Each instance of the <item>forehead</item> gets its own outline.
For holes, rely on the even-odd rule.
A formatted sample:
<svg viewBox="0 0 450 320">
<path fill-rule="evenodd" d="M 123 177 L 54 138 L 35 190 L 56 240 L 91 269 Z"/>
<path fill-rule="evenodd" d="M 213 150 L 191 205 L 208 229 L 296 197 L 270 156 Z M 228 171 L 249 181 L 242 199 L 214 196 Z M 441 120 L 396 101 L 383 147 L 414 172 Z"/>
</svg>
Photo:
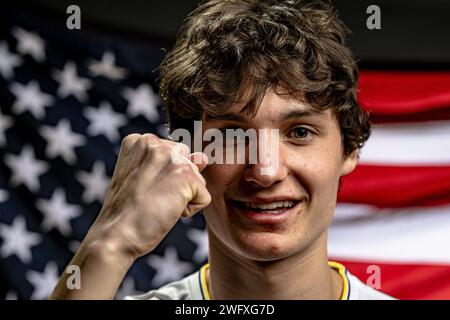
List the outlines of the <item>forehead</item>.
<svg viewBox="0 0 450 320">
<path fill-rule="evenodd" d="M 242 122 L 263 120 L 272 122 L 285 121 L 297 118 L 305 118 L 321 120 L 331 120 L 332 112 L 331 108 L 324 110 L 319 110 L 314 108 L 302 99 L 286 95 L 281 95 L 277 94 L 272 90 L 268 90 L 262 100 L 255 115 L 247 111 L 245 103 L 238 103 L 234 104 L 225 112 L 219 115 L 205 115 L 204 120 L 207 121 L 235 121 Z"/>
</svg>

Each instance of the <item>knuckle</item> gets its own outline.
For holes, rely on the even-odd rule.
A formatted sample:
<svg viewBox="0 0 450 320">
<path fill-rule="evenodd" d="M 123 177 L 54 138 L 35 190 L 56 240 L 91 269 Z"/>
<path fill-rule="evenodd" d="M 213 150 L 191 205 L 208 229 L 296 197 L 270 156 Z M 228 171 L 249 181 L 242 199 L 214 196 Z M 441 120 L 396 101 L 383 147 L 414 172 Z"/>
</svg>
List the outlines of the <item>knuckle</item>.
<svg viewBox="0 0 450 320">
<path fill-rule="evenodd" d="M 144 153 L 143 157 L 145 158 L 147 163 L 151 163 L 161 165 L 163 165 L 171 162 L 171 153 L 170 148 L 161 144 L 147 144 L 143 152 Z"/>
<path fill-rule="evenodd" d="M 139 147 L 144 150 L 153 145 L 157 143 L 157 140 L 154 139 L 151 135 L 152 134 L 144 134 L 139 137 Z"/>
<path fill-rule="evenodd" d="M 154 143 L 159 141 L 160 139 L 155 135 L 151 133 L 147 133 L 143 135 L 142 136 L 142 140 L 143 138 L 144 142 L 149 143 Z"/>
<path fill-rule="evenodd" d="M 139 145 L 142 150 L 151 149 L 155 144 L 156 146 L 157 142 L 154 138 L 149 135 L 151 134 L 145 134 L 141 136 L 139 140 Z"/>
<path fill-rule="evenodd" d="M 179 164 L 175 170 L 175 174 L 177 175 L 184 176 L 188 178 L 190 178 L 192 175 L 193 174 L 191 166 L 188 164 Z"/>
<path fill-rule="evenodd" d="M 203 185 L 199 185 L 198 188 L 199 194 L 201 195 L 202 199 L 206 200 L 210 200 L 211 198 L 211 196 L 207 188 Z"/>
<path fill-rule="evenodd" d="M 176 143 L 174 146 L 177 150 L 178 151 L 182 154 L 184 155 L 188 155 L 190 153 L 190 149 L 186 144 L 182 143 Z"/>
<path fill-rule="evenodd" d="M 123 139 L 121 144 L 123 148 L 129 148 L 138 140 L 141 135 L 139 134 L 129 134 Z"/>
<path fill-rule="evenodd" d="M 178 181 L 177 182 L 180 186 L 184 187 L 187 185 L 191 185 L 197 179 L 196 174 L 195 174 L 190 166 L 186 164 L 182 164 L 180 165 L 176 165 L 176 167 L 172 170 L 171 175 L 174 181 Z"/>
<path fill-rule="evenodd" d="M 211 202 L 212 198 L 211 194 L 206 190 L 206 189 L 205 187 L 204 200 L 206 204 L 209 204 Z"/>
<path fill-rule="evenodd" d="M 153 154 L 151 155 L 157 159 L 166 161 L 166 160 L 170 159 L 171 155 L 171 148 L 166 145 L 162 144 L 157 144 L 159 145 L 155 145 L 150 148 L 150 152 Z"/>
</svg>

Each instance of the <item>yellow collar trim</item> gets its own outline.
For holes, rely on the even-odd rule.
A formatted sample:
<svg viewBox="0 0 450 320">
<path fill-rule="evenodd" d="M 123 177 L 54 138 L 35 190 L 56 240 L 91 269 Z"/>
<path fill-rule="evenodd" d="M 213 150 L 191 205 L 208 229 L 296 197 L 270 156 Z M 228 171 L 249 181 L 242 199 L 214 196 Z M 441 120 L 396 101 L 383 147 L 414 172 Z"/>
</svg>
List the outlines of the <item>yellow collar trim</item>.
<svg viewBox="0 0 450 320">
<path fill-rule="evenodd" d="M 348 279 L 346 275 L 346 271 L 345 266 L 337 262 L 333 261 L 328 261 L 328 266 L 336 270 L 339 274 L 341 278 L 343 285 L 343 289 L 339 300 L 348 300 L 349 287 L 349 283 Z M 205 300 L 212 300 L 211 295 L 209 289 L 207 285 L 207 279 L 206 275 L 209 268 L 209 263 L 206 263 L 200 270 L 200 281 L 201 287 Z"/>
<path fill-rule="evenodd" d="M 203 294 L 205 300 L 212 300 L 211 297 L 211 295 L 209 289 L 207 285 L 207 279 L 206 274 L 207 276 L 207 271 L 209 268 L 209 263 L 207 263 L 201 268 L 200 273 L 200 281 L 201 287 Z"/>
<path fill-rule="evenodd" d="M 346 274 L 346 270 L 345 266 L 337 262 L 333 261 L 328 261 L 328 266 L 336 270 L 339 274 L 341 278 L 343 285 L 343 287 L 339 301 L 340 300 L 348 300 L 349 298 L 349 281 Z"/>
</svg>

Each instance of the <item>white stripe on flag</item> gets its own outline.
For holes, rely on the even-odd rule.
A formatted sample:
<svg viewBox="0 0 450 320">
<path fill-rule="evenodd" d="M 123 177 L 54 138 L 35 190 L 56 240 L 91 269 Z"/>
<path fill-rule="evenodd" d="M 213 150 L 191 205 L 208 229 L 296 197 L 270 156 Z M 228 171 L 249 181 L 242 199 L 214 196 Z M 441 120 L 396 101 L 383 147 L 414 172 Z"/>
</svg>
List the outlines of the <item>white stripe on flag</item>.
<svg viewBox="0 0 450 320">
<path fill-rule="evenodd" d="M 339 203 L 337 208 L 335 218 L 329 232 L 329 256 L 348 260 L 388 262 L 393 263 L 423 263 L 450 264 L 450 205 L 426 208 L 379 209 L 372 206 Z"/>
<path fill-rule="evenodd" d="M 374 125 L 372 134 L 361 151 L 360 163 L 368 164 L 380 164 L 394 165 L 398 164 L 407 165 L 450 165 L 450 121 L 427 121 L 429 122 L 412 123 L 392 124 Z"/>
</svg>

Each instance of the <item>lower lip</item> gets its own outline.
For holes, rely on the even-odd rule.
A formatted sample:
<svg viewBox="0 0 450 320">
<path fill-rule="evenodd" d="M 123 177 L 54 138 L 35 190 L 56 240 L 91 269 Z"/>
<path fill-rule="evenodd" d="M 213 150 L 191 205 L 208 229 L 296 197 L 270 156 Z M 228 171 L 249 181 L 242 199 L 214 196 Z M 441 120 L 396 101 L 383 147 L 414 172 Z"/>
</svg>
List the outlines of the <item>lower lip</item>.
<svg viewBox="0 0 450 320">
<path fill-rule="evenodd" d="M 275 211 L 277 213 L 271 213 L 259 211 L 255 211 L 250 208 L 243 208 L 232 203 L 231 204 L 235 212 L 239 213 L 242 216 L 247 220 L 260 224 L 279 224 L 284 223 L 288 220 L 290 216 L 294 214 L 301 202 L 298 202 L 296 205 L 290 208 L 281 208 Z"/>
</svg>

